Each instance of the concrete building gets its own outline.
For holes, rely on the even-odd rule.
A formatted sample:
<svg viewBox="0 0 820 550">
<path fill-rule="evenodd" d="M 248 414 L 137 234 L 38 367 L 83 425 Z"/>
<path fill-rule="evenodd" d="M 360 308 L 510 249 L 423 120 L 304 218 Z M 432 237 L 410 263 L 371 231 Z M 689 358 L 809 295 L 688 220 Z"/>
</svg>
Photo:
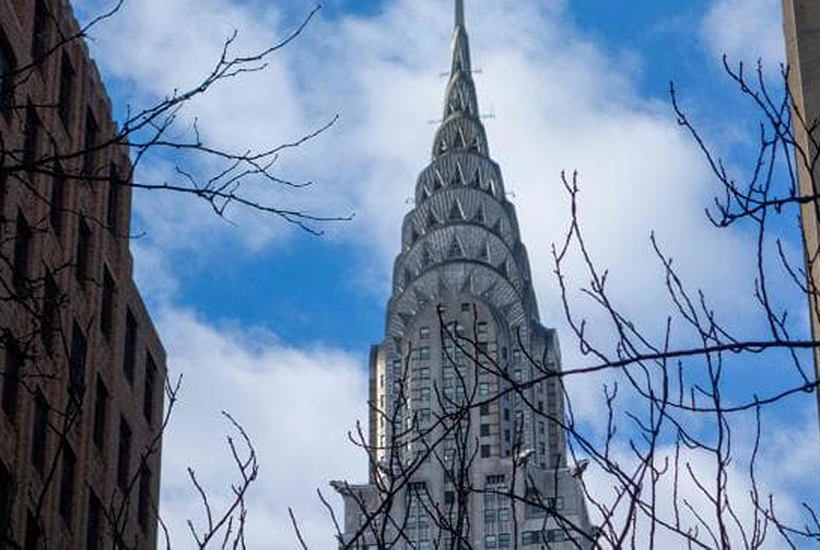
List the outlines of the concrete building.
<svg viewBox="0 0 820 550">
<path fill-rule="evenodd" d="M 129 249 L 131 194 L 128 184 L 131 172 L 128 147 L 111 140 L 117 133 L 111 105 L 67 0 L 0 0 L 0 245 L 0 529 L 0 548 L 151 549 L 156 547 L 156 509 L 159 497 L 160 447 L 166 355 L 132 278 L 132 259 Z"/>
<path fill-rule="evenodd" d="M 418 175 L 414 206 L 403 221 L 401 251 L 395 262 L 392 294 L 386 311 L 386 338 L 371 351 L 369 417 L 370 481 L 365 484 L 332 483 L 345 502 L 344 534 L 339 548 L 402 548 L 422 550 L 434 548 L 588 548 L 591 529 L 580 480 L 584 466 L 570 465 L 566 455 L 563 394 L 560 381 L 561 357 L 557 334 L 540 323 L 526 249 L 521 240 L 514 206 L 508 201 L 500 168 L 491 158 L 473 81 L 468 37 L 465 26 L 463 0 L 456 0 L 450 79 L 446 89 L 443 118 L 434 138 L 431 163 Z"/>
<path fill-rule="evenodd" d="M 820 169 L 817 144 L 820 140 L 820 43 L 820 3 L 815 0 L 783 0 L 784 24 L 789 70 L 789 85 L 794 104 L 794 132 L 797 145 L 802 154 L 798 153 L 796 163 L 801 195 L 815 197 L 801 206 L 802 225 L 806 250 L 806 259 L 808 279 L 808 294 L 813 341 L 820 339 L 820 202 L 817 198 L 820 194 Z M 820 350 L 814 349 L 816 371 L 820 379 Z M 820 391 L 816 391 L 818 406 L 820 411 Z"/>
</svg>

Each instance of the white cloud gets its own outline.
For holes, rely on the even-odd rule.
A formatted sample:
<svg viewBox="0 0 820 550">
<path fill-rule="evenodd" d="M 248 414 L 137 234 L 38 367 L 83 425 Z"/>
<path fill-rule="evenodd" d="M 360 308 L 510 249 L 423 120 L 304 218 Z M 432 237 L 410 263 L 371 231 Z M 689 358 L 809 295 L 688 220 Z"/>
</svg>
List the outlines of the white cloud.
<svg viewBox="0 0 820 550">
<path fill-rule="evenodd" d="M 768 73 L 776 74 L 779 65 L 785 61 L 785 40 L 783 34 L 781 1 L 777 0 L 712 0 L 710 8 L 703 20 L 702 27 L 703 38 L 715 56 L 727 55 L 730 63 L 743 62 L 754 65 L 761 59 Z"/>
<path fill-rule="evenodd" d="M 225 409 L 247 430 L 257 450 L 260 465 L 259 478 L 249 493 L 248 541 L 252 547 L 285 548 L 297 546 L 286 510 L 291 506 L 304 524 L 306 536 L 318 549 L 334 536 L 332 525 L 314 491 L 320 487 L 335 505 L 339 500 L 326 485 L 332 479 L 366 480 L 366 456 L 346 440 L 358 421 L 367 422 L 367 379 L 362 359 L 338 350 L 321 348 L 293 349 L 262 329 L 250 329 L 239 326 L 209 326 L 190 312 L 164 307 L 158 317 L 158 325 L 168 352 L 170 377 L 183 376 L 182 392 L 163 442 L 162 513 L 173 534 L 174 547 L 189 547 L 186 519 L 193 518 L 196 525 L 203 525 L 203 510 L 187 478 L 186 467 L 192 467 L 207 491 L 215 510 L 225 503 L 237 474 L 224 436 L 240 439 L 218 412 Z"/>
</svg>

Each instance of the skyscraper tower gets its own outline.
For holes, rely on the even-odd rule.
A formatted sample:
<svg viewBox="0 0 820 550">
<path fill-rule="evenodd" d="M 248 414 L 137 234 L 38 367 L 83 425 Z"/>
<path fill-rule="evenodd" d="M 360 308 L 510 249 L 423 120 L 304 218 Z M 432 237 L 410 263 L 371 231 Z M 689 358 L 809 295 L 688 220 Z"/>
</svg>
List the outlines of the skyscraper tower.
<svg viewBox="0 0 820 550">
<path fill-rule="evenodd" d="M 451 70 L 445 98 L 443 119 L 434 137 L 431 162 L 419 175 L 415 190 L 415 207 L 406 215 L 402 228 L 402 249 L 395 262 L 392 292 L 387 311 L 385 340 L 372 349 L 370 363 L 370 412 L 367 448 L 371 460 L 369 484 L 332 483 L 345 500 L 345 523 L 340 548 L 507 548 L 546 545 L 553 549 L 590 547 L 590 526 L 579 479 L 583 468 L 568 467 L 563 422 L 563 394 L 560 379 L 561 360 L 556 332 L 540 324 L 527 253 L 520 237 L 514 206 L 507 200 L 500 168 L 491 158 L 473 80 L 463 0 L 456 0 Z"/>
</svg>

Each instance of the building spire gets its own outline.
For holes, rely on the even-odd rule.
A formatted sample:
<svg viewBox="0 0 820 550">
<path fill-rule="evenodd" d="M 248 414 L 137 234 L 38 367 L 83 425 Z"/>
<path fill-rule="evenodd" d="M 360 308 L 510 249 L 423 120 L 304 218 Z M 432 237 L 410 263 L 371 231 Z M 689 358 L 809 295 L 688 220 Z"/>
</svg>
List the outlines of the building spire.
<svg viewBox="0 0 820 550">
<path fill-rule="evenodd" d="M 452 47 L 452 63 L 449 80 L 445 94 L 444 112 L 442 122 L 434 142 L 433 156 L 437 157 L 447 152 L 455 150 L 468 150 L 488 156 L 488 150 L 484 129 L 481 123 L 475 87 L 472 76 L 469 41 L 465 25 L 464 8 L 464 0 L 455 0 L 455 22 Z"/>
<path fill-rule="evenodd" d="M 465 28 L 464 11 L 464 4 L 463 0 L 455 0 L 455 26 Z"/>
</svg>

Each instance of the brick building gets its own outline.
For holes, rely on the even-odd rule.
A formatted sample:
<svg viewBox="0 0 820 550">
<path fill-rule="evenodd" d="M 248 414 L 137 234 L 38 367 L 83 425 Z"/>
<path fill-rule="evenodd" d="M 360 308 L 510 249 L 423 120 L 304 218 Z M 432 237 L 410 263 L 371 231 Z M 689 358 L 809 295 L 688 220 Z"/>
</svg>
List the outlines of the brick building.
<svg viewBox="0 0 820 550">
<path fill-rule="evenodd" d="M 165 370 L 165 352 L 134 283 L 128 237 L 131 203 L 129 151 L 117 136 L 111 105 L 67 0 L 0 0 L 0 275 L 0 509 L 0 548 L 155 548 Z"/>
</svg>

